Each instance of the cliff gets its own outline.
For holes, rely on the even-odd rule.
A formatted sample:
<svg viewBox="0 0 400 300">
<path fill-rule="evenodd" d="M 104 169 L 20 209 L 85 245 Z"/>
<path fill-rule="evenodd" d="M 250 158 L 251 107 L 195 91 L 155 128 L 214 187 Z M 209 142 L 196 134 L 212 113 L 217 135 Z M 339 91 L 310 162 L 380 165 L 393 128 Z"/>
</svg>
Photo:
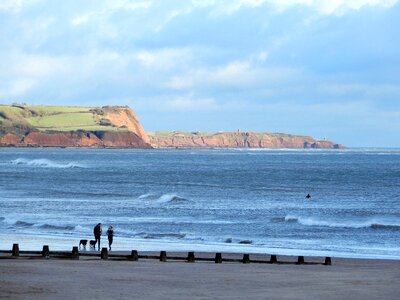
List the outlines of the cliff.
<svg viewBox="0 0 400 300">
<path fill-rule="evenodd" d="M 231 132 L 214 133 L 186 132 L 162 132 L 148 133 L 151 145 L 156 148 L 242 148 L 313 148 L 336 149 L 344 148 L 344 146 L 333 142 L 324 140 L 320 141 L 313 139 L 312 137 L 277 133 Z"/>
<path fill-rule="evenodd" d="M 109 106 L 101 107 L 72 107 L 38 106 L 14 105 L 10 106 L 0 105 L 0 146 L 31 147 L 111 147 L 124 148 L 151 148 L 148 137 L 134 112 L 128 107 Z"/>
</svg>

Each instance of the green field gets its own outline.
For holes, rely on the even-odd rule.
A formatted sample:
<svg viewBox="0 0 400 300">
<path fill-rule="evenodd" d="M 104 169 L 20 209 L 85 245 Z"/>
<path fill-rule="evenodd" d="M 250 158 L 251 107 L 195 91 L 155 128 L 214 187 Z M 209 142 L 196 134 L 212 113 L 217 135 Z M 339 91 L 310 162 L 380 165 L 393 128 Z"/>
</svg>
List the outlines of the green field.
<svg viewBox="0 0 400 300">
<path fill-rule="evenodd" d="M 93 131 L 126 131 L 126 129 L 116 127 L 109 125 L 105 126 L 99 124 L 103 117 L 90 107 L 70 107 L 48 106 L 5 105 L 0 105 L 0 126 L 7 124 L 10 126 L 22 126 L 25 128 L 33 128 L 42 131 L 50 130 L 59 131 L 74 131 L 78 130 Z"/>
</svg>

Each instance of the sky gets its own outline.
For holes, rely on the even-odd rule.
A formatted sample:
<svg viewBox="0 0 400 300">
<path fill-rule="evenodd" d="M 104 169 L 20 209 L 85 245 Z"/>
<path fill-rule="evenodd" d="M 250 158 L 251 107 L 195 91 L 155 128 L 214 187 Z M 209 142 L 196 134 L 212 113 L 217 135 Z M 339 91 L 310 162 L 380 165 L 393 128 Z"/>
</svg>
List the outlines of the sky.
<svg viewBox="0 0 400 300">
<path fill-rule="evenodd" d="M 23 0 L 0 0 L 0 104 L 17 103 L 82 106 L 128 105 L 135 111 L 146 131 L 174 130 L 191 131 L 236 131 L 279 132 L 312 136 L 318 139 L 326 138 L 350 147 L 400 147 L 400 0 L 89 0 L 85 1 Z"/>
</svg>

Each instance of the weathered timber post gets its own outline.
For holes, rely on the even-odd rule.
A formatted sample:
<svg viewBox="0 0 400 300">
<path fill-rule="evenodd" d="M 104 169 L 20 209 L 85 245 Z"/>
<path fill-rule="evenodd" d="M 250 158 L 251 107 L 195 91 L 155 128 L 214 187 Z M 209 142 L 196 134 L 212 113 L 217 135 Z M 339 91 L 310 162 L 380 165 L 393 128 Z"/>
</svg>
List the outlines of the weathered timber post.
<svg viewBox="0 0 400 300">
<path fill-rule="evenodd" d="M 188 254 L 187 261 L 190 262 L 195 262 L 195 257 L 194 252 L 188 252 Z"/>
<path fill-rule="evenodd" d="M 162 262 L 166 262 L 167 260 L 167 256 L 166 251 L 161 251 L 160 254 L 159 260 Z"/>
<path fill-rule="evenodd" d="M 297 264 L 304 264 L 305 263 L 304 258 L 304 256 L 298 256 L 298 259 Z"/>
<path fill-rule="evenodd" d="M 106 260 L 108 259 L 108 250 L 105 246 L 103 249 L 102 247 L 101 254 L 101 259 Z"/>
<path fill-rule="evenodd" d="M 13 244 L 12 251 L 12 256 L 16 257 L 19 256 L 19 244 Z"/>
<path fill-rule="evenodd" d="M 75 259 L 79 259 L 79 251 L 77 246 L 74 246 L 72 249 L 72 258 Z"/>
<path fill-rule="evenodd" d="M 275 255 L 271 255 L 270 262 L 272 264 L 277 263 L 277 256 Z"/>
<path fill-rule="evenodd" d="M 331 265 L 332 264 L 331 259 L 331 257 L 326 257 L 325 260 L 324 265 Z"/>
<path fill-rule="evenodd" d="M 216 253 L 215 258 L 215 263 L 222 263 L 222 254 L 220 253 Z"/>
<path fill-rule="evenodd" d="M 245 264 L 251 263 L 250 262 L 250 255 L 248 254 L 243 254 L 243 258 L 242 262 Z"/>
<path fill-rule="evenodd" d="M 130 259 L 133 261 L 138 261 L 139 257 L 138 256 L 138 251 L 136 250 L 132 250 L 131 252 Z"/>
<path fill-rule="evenodd" d="M 49 246 L 47 245 L 43 245 L 42 252 L 42 257 L 47 258 L 49 258 Z"/>
</svg>

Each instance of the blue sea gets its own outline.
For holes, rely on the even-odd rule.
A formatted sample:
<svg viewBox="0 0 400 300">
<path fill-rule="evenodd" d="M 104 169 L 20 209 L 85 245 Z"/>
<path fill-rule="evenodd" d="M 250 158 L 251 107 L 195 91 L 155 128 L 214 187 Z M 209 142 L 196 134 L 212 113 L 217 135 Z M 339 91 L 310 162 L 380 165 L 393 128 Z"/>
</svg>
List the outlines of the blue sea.
<svg viewBox="0 0 400 300">
<path fill-rule="evenodd" d="M 13 243 L 20 243 L 26 248 L 37 248 L 45 243 L 54 249 L 70 249 L 82 239 L 93 239 L 93 226 L 101 221 L 104 233 L 110 223 L 115 227 L 114 250 L 180 250 L 241 252 L 298 255 L 329 255 L 334 257 L 387 258 L 400 259 L 400 149 L 298 150 L 122 150 L 100 149 L 34 149 L 2 148 L 0 152 L 0 249 L 10 249 Z"/>
</svg>

